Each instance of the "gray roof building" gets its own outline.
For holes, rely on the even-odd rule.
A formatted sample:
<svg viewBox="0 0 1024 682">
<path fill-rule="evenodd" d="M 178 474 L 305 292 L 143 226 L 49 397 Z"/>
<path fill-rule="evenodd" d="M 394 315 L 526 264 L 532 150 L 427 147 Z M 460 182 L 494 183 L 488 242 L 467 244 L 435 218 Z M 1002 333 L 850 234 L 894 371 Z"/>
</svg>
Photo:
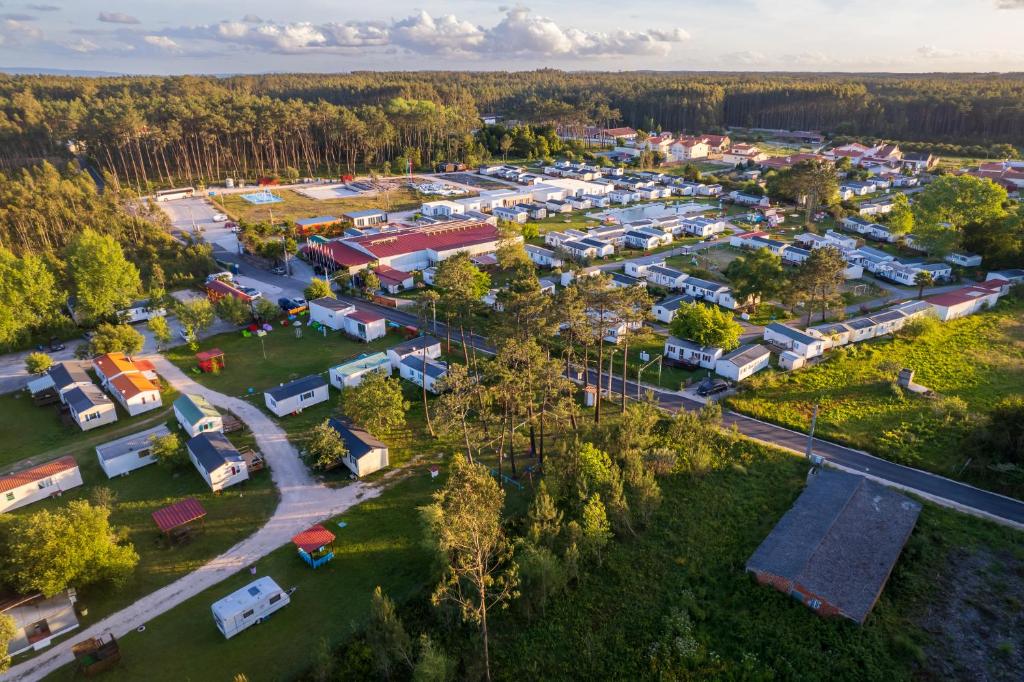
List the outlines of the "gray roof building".
<svg viewBox="0 0 1024 682">
<path fill-rule="evenodd" d="M 206 472 L 212 473 L 224 464 L 230 462 L 237 463 L 243 461 L 241 455 L 222 432 L 206 432 L 190 439 L 187 443 L 187 448 L 195 457 Z"/>
<path fill-rule="evenodd" d="M 841 615 L 862 625 L 880 594 L 919 516 L 921 505 L 907 497 L 858 475 L 825 469 L 813 475 L 800 496 L 748 560 L 746 567 L 762 584 L 768 584 L 797 599 L 822 615 Z"/>
<path fill-rule="evenodd" d="M 265 393 L 269 395 L 276 401 L 281 401 L 328 385 L 327 379 L 320 375 L 311 375 L 265 391 Z"/>
</svg>

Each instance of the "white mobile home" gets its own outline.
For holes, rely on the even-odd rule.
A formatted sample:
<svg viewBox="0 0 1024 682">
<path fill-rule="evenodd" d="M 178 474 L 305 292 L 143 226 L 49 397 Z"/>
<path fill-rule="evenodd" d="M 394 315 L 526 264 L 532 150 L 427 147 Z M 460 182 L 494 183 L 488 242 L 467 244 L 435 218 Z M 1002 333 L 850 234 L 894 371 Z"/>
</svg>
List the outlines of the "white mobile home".
<svg viewBox="0 0 1024 682">
<path fill-rule="evenodd" d="M 197 470 L 213 491 L 216 492 L 249 479 L 246 461 L 222 432 L 208 432 L 190 439 L 186 444 L 190 459 Z"/>
<path fill-rule="evenodd" d="M 438 384 L 447 374 L 447 365 L 429 360 L 425 361 L 417 354 L 406 357 L 402 360 L 399 367 L 401 377 L 419 386 L 425 386 L 428 391 L 435 394 L 440 392 Z"/>
<path fill-rule="evenodd" d="M 388 446 L 361 428 L 342 422 L 337 419 L 331 418 L 328 423 L 339 435 L 346 447 L 346 454 L 343 460 L 345 465 L 355 474 L 361 477 L 379 470 L 389 465 L 389 451 Z"/>
<path fill-rule="evenodd" d="M 178 422 L 191 438 L 204 432 L 217 431 L 223 431 L 223 419 L 219 413 L 203 396 L 196 394 L 183 394 L 173 402 L 173 410 Z"/>
<path fill-rule="evenodd" d="M 20 462 L 13 467 L 0 474 L 0 513 L 7 512 L 47 498 L 60 495 L 65 491 L 84 484 L 75 458 L 69 455 L 37 464 L 27 461 Z"/>
<path fill-rule="evenodd" d="M 46 373 L 52 382 L 54 391 L 58 394 L 62 403 L 66 403 L 66 395 L 69 391 L 77 386 L 84 386 L 93 385 L 92 380 L 79 363 L 75 362 L 62 362 L 53 364 Z"/>
<path fill-rule="evenodd" d="M 423 358 L 425 356 L 428 361 L 438 359 L 441 355 L 441 341 L 431 336 L 420 336 L 401 343 L 388 349 L 387 354 L 393 369 L 400 370 L 400 366 L 403 360 L 409 357 Z"/>
<path fill-rule="evenodd" d="M 386 335 L 386 319 L 382 316 L 372 312 L 363 310 L 355 310 L 344 317 L 345 332 L 349 335 L 367 343 Z"/>
<path fill-rule="evenodd" d="M 75 386 L 62 396 L 71 416 L 77 425 L 84 431 L 117 421 L 116 407 L 109 397 L 93 384 Z"/>
<path fill-rule="evenodd" d="M 319 375 L 311 375 L 282 385 L 264 392 L 266 407 L 278 417 L 300 412 L 304 409 L 328 400 L 329 396 L 328 381 Z"/>
<path fill-rule="evenodd" d="M 358 386 L 364 377 L 371 372 L 378 371 L 390 377 L 392 369 L 388 354 L 381 352 L 362 356 L 330 368 L 329 373 L 329 380 L 331 385 L 339 389 Z"/>
<path fill-rule="evenodd" d="M 723 349 L 716 347 L 704 347 L 690 340 L 670 336 L 665 343 L 664 348 L 665 356 L 672 359 L 695 364 L 708 369 L 714 369 L 717 361 L 722 357 Z"/>
<path fill-rule="evenodd" d="M 563 261 L 555 252 L 545 248 L 529 244 L 523 247 L 533 263 L 541 267 L 557 268 L 563 266 Z"/>
<path fill-rule="evenodd" d="M 782 348 L 793 352 L 805 358 L 820 356 L 824 351 L 825 342 L 821 339 L 816 338 L 805 333 L 777 322 L 772 322 L 765 328 L 763 336 L 764 340 Z"/>
<path fill-rule="evenodd" d="M 311 322 L 316 322 L 334 331 L 344 330 L 346 328 L 345 317 L 356 310 L 354 305 L 342 302 L 330 297 L 322 297 L 309 302 L 308 306 L 309 312 L 309 318 Z"/>
<path fill-rule="evenodd" d="M 290 596 L 270 577 L 262 577 L 212 604 L 212 614 L 217 627 L 228 640 L 232 637 L 253 625 L 261 623 L 272 614 L 290 603 Z"/>
<path fill-rule="evenodd" d="M 165 424 L 160 424 L 152 428 L 106 443 L 95 448 L 100 466 L 109 478 L 125 475 L 135 470 L 156 462 L 156 458 L 152 452 L 153 441 L 171 433 Z"/>
<path fill-rule="evenodd" d="M 681 289 L 689 276 L 685 273 L 665 266 L 653 266 L 647 269 L 645 278 L 653 285 L 670 289 Z"/>
<path fill-rule="evenodd" d="M 770 359 L 770 351 L 765 347 L 758 344 L 753 344 L 740 347 L 719 359 L 715 364 L 715 373 L 735 381 L 740 381 L 767 367 Z"/>
<path fill-rule="evenodd" d="M 670 323 L 681 305 L 693 302 L 693 297 L 686 295 L 675 295 L 666 298 L 652 306 L 652 314 L 654 318 L 666 324 Z"/>
</svg>

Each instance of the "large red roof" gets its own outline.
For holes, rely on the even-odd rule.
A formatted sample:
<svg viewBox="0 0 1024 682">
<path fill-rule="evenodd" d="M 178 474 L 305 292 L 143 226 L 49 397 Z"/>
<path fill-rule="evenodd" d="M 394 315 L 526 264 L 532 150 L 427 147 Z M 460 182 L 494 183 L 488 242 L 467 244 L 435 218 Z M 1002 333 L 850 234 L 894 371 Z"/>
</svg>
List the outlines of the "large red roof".
<svg viewBox="0 0 1024 682">
<path fill-rule="evenodd" d="M 0 493 L 6 492 L 37 481 L 42 480 L 71 469 L 77 468 L 76 460 L 69 455 L 34 466 L 0 477 Z"/>
<path fill-rule="evenodd" d="M 951 292 L 935 295 L 924 300 L 929 303 L 937 306 L 948 307 L 963 304 L 998 292 L 1001 286 L 1005 286 L 1006 282 L 1002 280 L 993 280 L 968 286 Z"/>
<path fill-rule="evenodd" d="M 152 516 L 159 529 L 164 533 L 206 516 L 206 510 L 196 499 L 189 497 L 152 512 Z"/>
<path fill-rule="evenodd" d="M 329 258 L 339 265 L 348 267 L 364 265 L 374 261 L 372 257 L 352 247 L 341 241 L 329 241 L 324 243 L 310 243 L 302 249 L 307 253 L 319 253 Z"/>
<path fill-rule="evenodd" d="M 347 317 L 363 323 L 368 324 L 386 319 L 382 316 L 368 311 L 358 310 L 348 314 Z"/>
<path fill-rule="evenodd" d="M 458 221 L 358 237 L 345 241 L 360 247 L 378 258 L 398 256 L 423 250 L 446 251 L 499 240 L 498 228 L 486 222 L 473 221 Z"/>
<path fill-rule="evenodd" d="M 323 525 L 317 524 L 301 532 L 292 538 L 292 542 L 300 549 L 309 553 L 316 551 L 334 541 L 335 535 L 326 529 Z"/>
<path fill-rule="evenodd" d="M 144 392 L 159 391 L 159 388 L 151 381 L 140 373 L 139 372 L 122 374 L 111 380 L 111 384 L 115 388 L 127 399 L 129 399 Z"/>
</svg>

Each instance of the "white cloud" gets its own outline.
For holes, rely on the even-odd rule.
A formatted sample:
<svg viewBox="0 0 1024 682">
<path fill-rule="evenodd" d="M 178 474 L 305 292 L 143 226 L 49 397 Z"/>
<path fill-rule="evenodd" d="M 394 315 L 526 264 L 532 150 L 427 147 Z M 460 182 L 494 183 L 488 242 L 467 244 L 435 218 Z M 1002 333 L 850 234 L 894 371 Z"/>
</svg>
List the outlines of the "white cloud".
<svg viewBox="0 0 1024 682">
<path fill-rule="evenodd" d="M 434 16 L 424 11 L 400 20 L 387 22 L 331 22 L 316 24 L 308 22 L 277 23 L 248 16 L 241 21 L 223 21 L 215 24 L 177 28 L 161 33 L 179 41 L 204 41 L 238 49 L 263 50 L 286 54 L 346 52 L 356 48 L 376 47 L 403 50 L 414 54 L 431 55 L 543 57 L 558 56 L 569 57 L 636 55 L 667 55 L 674 44 L 688 40 L 689 36 L 682 28 L 655 29 L 643 31 L 616 30 L 609 32 L 597 32 L 559 26 L 553 19 L 533 14 L 524 7 L 506 8 L 503 18 L 493 27 L 483 27 L 453 15 Z"/>
<path fill-rule="evenodd" d="M 21 21 L 13 19 L 4 19 L 0 24 L 0 44 L 11 46 L 18 45 L 39 40 L 43 37 L 43 33 L 39 28 L 27 24 Z"/>
<path fill-rule="evenodd" d="M 146 44 L 165 50 L 172 51 L 176 51 L 180 49 L 178 44 L 172 39 L 165 36 L 155 35 L 147 35 L 142 39 Z"/>
<path fill-rule="evenodd" d="M 996 0 L 996 5 L 997 9 L 1009 10 L 1018 9 L 1024 9 L 1024 0 Z"/>
<path fill-rule="evenodd" d="M 132 25 L 140 23 L 139 19 L 133 16 L 124 13 L 116 12 L 100 12 L 97 18 L 97 20 L 104 23 L 127 24 L 131 24 Z"/>
<path fill-rule="evenodd" d="M 82 53 L 82 54 L 94 52 L 100 49 L 100 46 L 96 43 L 90 40 L 83 38 L 78 39 L 78 40 L 66 45 L 67 48 L 75 52 Z"/>
<path fill-rule="evenodd" d="M 940 59 L 957 58 L 963 56 L 962 53 L 957 51 L 938 47 L 934 45 L 925 45 L 916 49 L 916 54 L 926 59 Z"/>
<path fill-rule="evenodd" d="M 59 11 L 63 8 L 55 5 L 45 4 L 29 4 L 25 6 L 31 10 L 43 12 L 54 12 Z"/>
</svg>

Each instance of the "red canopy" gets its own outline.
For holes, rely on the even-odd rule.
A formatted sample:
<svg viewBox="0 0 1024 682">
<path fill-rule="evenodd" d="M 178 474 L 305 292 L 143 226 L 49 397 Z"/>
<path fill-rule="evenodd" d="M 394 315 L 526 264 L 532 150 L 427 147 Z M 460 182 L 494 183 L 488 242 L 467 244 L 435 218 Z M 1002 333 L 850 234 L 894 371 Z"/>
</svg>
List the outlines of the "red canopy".
<svg viewBox="0 0 1024 682">
<path fill-rule="evenodd" d="M 196 358 L 200 361 L 205 361 L 221 357 L 225 354 L 218 348 L 212 348 L 208 350 L 196 353 Z"/>
<path fill-rule="evenodd" d="M 292 538 L 292 542 L 300 549 L 308 553 L 311 553 L 331 543 L 335 539 L 335 535 L 319 524 L 317 524 L 301 532 Z"/>
<path fill-rule="evenodd" d="M 159 529 L 165 533 L 196 520 L 205 517 L 207 512 L 195 498 L 187 498 L 152 512 L 152 516 Z"/>
</svg>

